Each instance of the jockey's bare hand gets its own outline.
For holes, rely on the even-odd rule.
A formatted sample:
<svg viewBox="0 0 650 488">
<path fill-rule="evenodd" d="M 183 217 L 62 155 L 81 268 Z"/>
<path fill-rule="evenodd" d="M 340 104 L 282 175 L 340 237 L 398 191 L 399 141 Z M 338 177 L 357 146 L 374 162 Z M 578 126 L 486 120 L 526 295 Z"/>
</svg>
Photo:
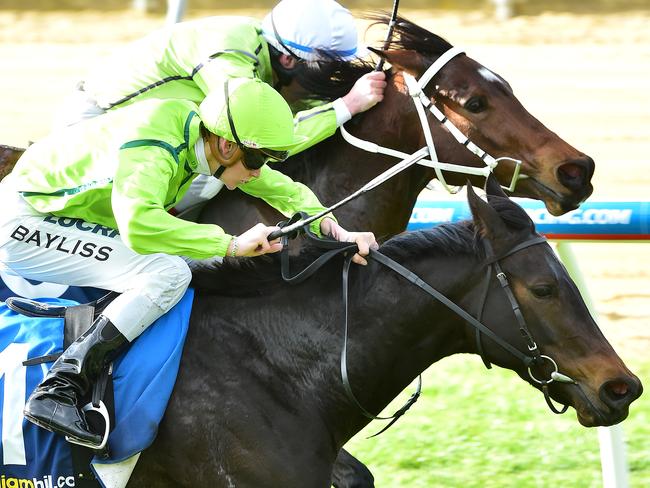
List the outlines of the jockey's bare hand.
<svg viewBox="0 0 650 488">
<path fill-rule="evenodd" d="M 267 226 L 261 223 L 259 223 L 238 236 L 234 236 L 229 245 L 227 251 L 227 256 L 233 256 L 233 249 L 235 249 L 234 256 L 242 257 L 245 256 L 257 256 L 269 253 L 274 253 L 280 251 L 283 247 L 279 240 L 279 238 L 270 242 L 268 240 L 269 234 L 280 229 L 276 226 Z"/>
<path fill-rule="evenodd" d="M 385 78 L 385 73 L 381 71 L 374 71 L 364 75 L 357 80 L 348 94 L 341 98 L 352 116 L 369 109 L 379 102 L 384 99 L 384 91 L 387 85 Z"/>
<path fill-rule="evenodd" d="M 378 244 L 372 232 L 351 232 L 346 230 L 333 220 L 326 217 L 321 222 L 320 227 L 323 235 L 328 235 L 337 240 L 343 242 L 352 242 L 356 243 L 359 250 L 353 257 L 351 261 L 361 265 L 367 265 L 367 260 L 363 258 L 369 254 L 370 249 L 378 249 Z"/>
</svg>

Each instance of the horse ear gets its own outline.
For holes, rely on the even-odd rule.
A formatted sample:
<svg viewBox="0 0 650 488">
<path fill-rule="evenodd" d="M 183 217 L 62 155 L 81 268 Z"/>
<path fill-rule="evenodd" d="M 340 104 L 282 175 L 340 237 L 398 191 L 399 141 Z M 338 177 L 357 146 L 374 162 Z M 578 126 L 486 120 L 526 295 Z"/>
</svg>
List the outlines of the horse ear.
<svg viewBox="0 0 650 488">
<path fill-rule="evenodd" d="M 508 234 L 508 229 L 498 213 L 493 207 L 478 196 L 471 185 L 468 180 L 467 185 L 467 196 L 470 209 L 471 210 L 475 227 L 480 236 L 488 239 L 493 243 L 500 238 L 505 238 Z"/>
<path fill-rule="evenodd" d="M 405 71 L 414 76 L 419 76 L 423 71 L 424 64 L 422 56 L 414 50 L 385 50 L 368 47 L 369 50 L 391 64 L 394 70 L 399 71 Z"/>
<path fill-rule="evenodd" d="M 488 197 L 488 201 L 490 201 L 491 197 L 496 197 L 494 196 L 500 197 L 507 198 L 507 196 L 503 190 L 498 180 L 494 174 L 490 173 L 486 179 L 484 189 Z"/>
</svg>

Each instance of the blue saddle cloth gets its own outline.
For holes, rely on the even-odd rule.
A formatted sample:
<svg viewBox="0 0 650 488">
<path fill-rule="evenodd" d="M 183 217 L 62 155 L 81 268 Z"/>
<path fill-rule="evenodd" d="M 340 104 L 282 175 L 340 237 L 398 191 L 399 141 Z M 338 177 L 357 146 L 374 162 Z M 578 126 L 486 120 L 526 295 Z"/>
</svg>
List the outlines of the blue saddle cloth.
<svg viewBox="0 0 650 488">
<path fill-rule="evenodd" d="M 13 421 L 0 423 L 0 471 L 6 483 L 13 479 L 16 486 L 23 486 L 19 481 L 30 481 L 33 486 L 45 486 L 50 479 L 56 485 L 57 480 L 66 480 L 73 476 L 69 445 L 61 436 L 53 434 L 25 420 L 22 415 L 23 405 L 29 395 L 42 379 L 52 363 L 26 366 L 21 365 L 24 360 L 62 351 L 63 337 L 63 319 L 26 317 L 13 312 L 0 301 L 0 417 L 7 416 Z M 148 328 L 114 363 L 115 426 L 109 437 L 110 460 L 95 459 L 93 463 L 114 463 L 126 459 L 148 447 L 153 441 L 175 383 L 188 326 L 194 291 L 190 289 L 175 307 Z M 43 302 L 64 305 L 75 305 L 74 301 L 63 299 L 38 299 Z"/>
</svg>

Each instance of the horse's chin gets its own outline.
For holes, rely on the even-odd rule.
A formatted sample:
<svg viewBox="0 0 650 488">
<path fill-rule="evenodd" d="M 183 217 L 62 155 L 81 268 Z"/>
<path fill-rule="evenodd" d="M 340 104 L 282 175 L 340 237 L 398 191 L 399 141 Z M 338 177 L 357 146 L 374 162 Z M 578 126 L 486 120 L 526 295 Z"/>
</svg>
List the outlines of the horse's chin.
<svg viewBox="0 0 650 488">
<path fill-rule="evenodd" d="M 568 402 L 576 411 L 578 420 L 580 424 L 586 427 L 609 426 L 617 424 L 627 418 L 629 411 L 629 405 L 619 409 L 612 409 L 598 400 L 597 396 L 593 396 L 588 389 L 586 390 L 579 386 L 566 391 L 569 395 L 570 400 Z"/>
<path fill-rule="evenodd" d="M 580 424 L 586 427 L 611 426 L 621 422 L 627 418 L 629 411 L 627 408 L 623 411 L 617 412 L 605 412 L 588 409 L 577 409 L 577 418 Z"/>
<path fill-rule="evenodd" d="M 518 182 L 515 190 L 511 195 L 520 197 L 535 198 L 542 201 L 550 214 L 554 216 L 560 216 L 578 208 L 580 204 L 584 200 L 577 200 L 574 196 L 561 194 L 551 188 L 533 177 L 528 177 Z M 590 190 L 587 194 L 591 194 Z"/>
</svg>

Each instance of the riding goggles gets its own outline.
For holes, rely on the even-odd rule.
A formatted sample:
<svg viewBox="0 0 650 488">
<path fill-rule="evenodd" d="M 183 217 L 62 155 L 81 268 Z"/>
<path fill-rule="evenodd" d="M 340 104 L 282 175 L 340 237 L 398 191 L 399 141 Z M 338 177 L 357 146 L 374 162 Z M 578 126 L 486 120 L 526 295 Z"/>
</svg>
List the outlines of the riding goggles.
<svg viewBox="0 0 650 488">
<path fill-rule="evenodd" d="M 280 162 L 286 160 L 289 154 L 289 151 L 283 151 L 259 148 L 257 149 L 247 147 L 238 142 L 238 145 L 243 153 L 243 157 L 242 161 L 244 166 L 249 170 L 256 170 L 261 168 L 265 164 L 269 162 Z M 235 135 L 234 125 L 232 125 L 231 129 Z"/>
<path fill-rule="evenodd" d="M 251 148 L 244 145 L 238 136 L 231 113 L 229 100 L 228 87 L 228 81 L 225 84 L 225 93 L 227 116 L 230 129 L 237 145 L 242 150 L 243 156 L 242 161 L 245 167 L 249 170 L 255 170 L 259 169 L 268 162 L 276 161 L 280 162 L 286 160 L 289 154 L 288 150 L 275 150 L 264 148 Z"/>
</svg>

